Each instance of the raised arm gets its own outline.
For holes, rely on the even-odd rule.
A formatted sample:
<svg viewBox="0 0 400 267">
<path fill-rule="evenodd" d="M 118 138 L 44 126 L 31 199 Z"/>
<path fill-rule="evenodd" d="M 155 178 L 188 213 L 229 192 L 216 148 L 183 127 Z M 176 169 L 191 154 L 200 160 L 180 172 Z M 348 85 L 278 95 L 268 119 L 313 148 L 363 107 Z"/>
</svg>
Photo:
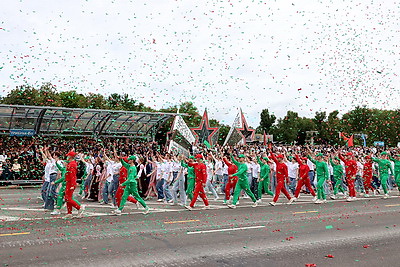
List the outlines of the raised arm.
<svg viewBox="0 0 400 267">
<path fill-rule="evenodd" d="M 120 160 L 120 161 L 123 166 L 127 169 L 129 169 L 130 168 L 130 164 L 129 164 L 126 162 L 125 161 L 122 157 Z"/>
<path fill-rule="evenodd" d="M 237 166 L 238 166 L 241 164 L 237 161 L 236 161 L 234 157 L 232 156 L 234 155 L 231 155 L 231 159 L 233 163 Z"/>
</svg>

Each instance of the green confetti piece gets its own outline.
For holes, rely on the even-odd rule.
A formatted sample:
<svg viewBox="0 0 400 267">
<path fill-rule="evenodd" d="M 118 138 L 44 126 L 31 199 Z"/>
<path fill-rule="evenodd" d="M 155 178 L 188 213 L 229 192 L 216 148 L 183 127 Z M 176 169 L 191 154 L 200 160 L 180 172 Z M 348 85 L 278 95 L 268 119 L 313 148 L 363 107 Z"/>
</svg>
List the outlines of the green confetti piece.
<svg viewBox="0 0 400 267">
<path fill-rule="evenodd" d="M 334 227 L 332 225 L 328 225 L 327 227 L 326 225 L 326 229 L 332 229 Z"/>
</svg>

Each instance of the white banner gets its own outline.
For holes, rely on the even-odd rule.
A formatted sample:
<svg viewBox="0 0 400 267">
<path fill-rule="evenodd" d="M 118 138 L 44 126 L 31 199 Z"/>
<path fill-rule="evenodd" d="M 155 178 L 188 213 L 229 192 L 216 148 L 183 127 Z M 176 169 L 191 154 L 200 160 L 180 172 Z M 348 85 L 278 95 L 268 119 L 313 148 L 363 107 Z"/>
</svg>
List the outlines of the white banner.
<svg viewBox="0 0 400 267">
<path fill-rule="evenodd" d="M 182 154 L 189 158 L 190 155 L 190 151 L 181 146 L 177 143 L 171 139 L 168 151 L 168 153 L 171 153 L 175 155 L 179 155 Z"/>
<path fill-rule="evenodd" d="M 242 126 L 241 116 L 240 112 L 239 112 L 236 117 L 234 121 L 226 138 L 223 145 L 224 146 L 228 143 L 232 136 L 232 135 L 237 128 L 241 128 Z"/>
<path fill-rule="evenodd" d="M 183 137 L 191 144 L 193 145 L 195 143 L 196 139 L 193 134 L 189 127 L 187 126 L 185 122 L 181 116 L 177 115 L 175 118 L 171 132 L 175 131 L 173 130 L 178 130 Z"/>
</svg>

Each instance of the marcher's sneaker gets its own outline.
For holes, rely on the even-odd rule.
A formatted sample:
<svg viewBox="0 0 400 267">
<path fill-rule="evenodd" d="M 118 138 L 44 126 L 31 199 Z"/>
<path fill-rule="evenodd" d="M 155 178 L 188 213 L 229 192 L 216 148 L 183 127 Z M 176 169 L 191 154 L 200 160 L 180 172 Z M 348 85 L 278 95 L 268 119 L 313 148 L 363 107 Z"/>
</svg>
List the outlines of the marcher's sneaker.
<svg viewBox="0 0 400 267">
<path fill-rule="evenodd" d="M 322 203 L 326 204 L 324 203 L 327 203 L 327 201 L 328 200 L 324 199 L 323 198 Z"/>
<path fill-rule="evenodd" d="M 115 210 L 114 210 L 111 212 L 115 215 L 120 216 L 122 214 L 121 210 L 117 209 Z"/>
<path fill-rule="evenodd" d="M 214 202 L 215 201 L 219 200 L 219 196 L 218 196 L 214 198 Z"/>
<path fill-rule="evenodd" d="M 143 213 L 144 215 L 149 214 L 150 210 L 151 209 L 147 206 L 146 205 L 145 211 Z"/>
<path fill-rule="evenodd" d="M 223 202 L 224 205 L 227 205 L 228 204 L 226 199 L 224 199 Z"/>
<path fill-rule="evenodd" d="M 258 201 L 254 202 L 252 206 L 253 208 L 257 207 L 258 203 L 256 202 Z"/>
<path fill-rule="evenodd" d="M 140 209 L 141 206 L 139 202 L 136 202 L 135 204 L 137 209 Z"/>
<path fill-rule="evenodd" d="M 369 194 L 365 194 L 364 196 L 365 198 L 369 198 L 371 196 Z"/>
<path fill-rule="evenodd" d="M 68 214 L 63 217 L 65 219 L 69 219 L 73 218 L 73 215 L 72 214 Z"/>
<path fill-rule="evenodd" d="M 330 195 L 330 198 L 333 200 L 337 199 L 336 198 L 336 196 L 334 195 Z"/>
<path fill-rule="evenodd" d="M 157 199 L 157 202 L 163 202 L 163 199 Z"/>
<path fill-rule="evenodd" d="M 113 208 L 113 209 L 117 207 L 112 203 L 110 203 L 111 208 Z"/>
<path fill-rule="evenodd" d="M 81 206 L 78 212 L 78 217 L 82 217 L 83 214 L 86 208 L 86 205 L 81 205 Z"/>
<path fill-rule="evenodd" d="M 239 199 L 236 204 L 237 205 L 239 205 Z"/>
<path fill-rule="evenodd" d="M 52 210 L 51 215 L 60 215 L 61 214 L 59 210 L 57 209 L 53 211 Z"/>
<path fill-rule="evenodd" d="M 274 201 L 268 203 L 272 206 L 275 206 L 276 204 L 276 202 L 272 202 Z"/>
<path fill-rule="evenodd" d="M 349 202 L 353 201 L 352 197 L 349 197 L 345 200 L 348 202 Z"/>
<path fill-rule="evenodd" d="M 100 201 L 99 204 L 101 205 L 108 204 L 104 202 L 105 201 Z"/>
<path fill-rule="evenodd" d="M 262 203 L 262 199 L 258 199 L 257 202 L 258 204 Z"/>
<path fill-rule="evenodd" d="M 236 208 L 236 205 L 231 204 L 233 205 L 228 205 L 229 208 L 234 209 Z"/>
<path fill-rule="evenodd" d="M 204 206 L 203 209 L 205 210 L 209 210 L 210 208 L 210 206 L 208 205 L 206 206 Z"/>
<path fill-rule="evenodd" d="M 359 193 L 360 196 L 364 196 L 364 193 L 362 192 Z"/>
<path fill-rule="evenodd" d="M 288 202 L 287 204 L 291 204 L 297 199 L 294 197 L 292 197 Z"/>
<path fill-rule="evenodd" d="M 312 199 L 313 203 L 314 202 L 317 200 L 317 196 L 314 196 Z"/>
<path fill-rule="evenodd" d="M 175 206 L 177 204 L 174 202 L 168 204 L 171 206 Z"/>
<path fill-rule="evenodd" d="M 192 207 L 190 206 L 185 206 L 185 208 L 191 211 L 192 209 Z"/>
<path fill-rule="evenodd" d="M 385 199 L 389 198 L 389 195 L 388 194 L 384 194 L 383 198 Z"/>
<path fill-rule="evenodd" d="M 322 204 L 323 203 L 322 200 L 318 199 L 313 203 L 318 204 Z"/>
<path fill-rule="evenodd" d="M 175 201 L 172 199 L 166 202 L 170 203 L 173 203 Z"/>
</svg>

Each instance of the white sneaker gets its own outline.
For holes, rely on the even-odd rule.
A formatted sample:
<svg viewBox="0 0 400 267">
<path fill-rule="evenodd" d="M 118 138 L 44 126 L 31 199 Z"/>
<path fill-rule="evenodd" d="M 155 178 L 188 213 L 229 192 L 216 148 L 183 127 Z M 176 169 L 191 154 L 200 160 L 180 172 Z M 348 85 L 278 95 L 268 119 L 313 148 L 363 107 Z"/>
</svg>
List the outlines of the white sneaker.
<svg viewBox="0 0 400 267">
<path fill-rule="evenodd" d="M 168 203 L 173 203 L 174 202 L 172 198 L 171 200 L 168 201 Z"/>
<path fill-rule="evenodd" d="M 313 203 L 318 204 L 322 204 L 323 203 L 322 200 L 318 199 Z"/>
<path fill-rule="evenodd" d="M 383 198 L 385 199 L 389 198 L 389 195 L 388 194 L 384 194 Z"/>
<path fill-rule="evenodd" d="M 214 198 L 214 202 L 215 201 L 219 200 L 219 196 L 218 196 Z"/>
<path fill-rule="evenodd" d="M 192 207 L 190 206 L 185 206 L 185 208 L 191 211 L 192 209 Z"/>
<path fill-rule="evenodd" d="M 268 203 L 272 206 L 275 206 L 276 204 L 276 202 L 272 202 L 274 201 Z"/>
<path fill-rule="evenodd" d="M 174 202 L 168 204 L 171 206 L 175 206 L 177 204 Z"/>
<path fill-rule="evenodd" d="M 293 203 L 294 202 L 294 198 L 292 198 L 286 203 L 289 205 Z"/>
<path fill-rule="evenodd" d="M 252 206 L 253 208 L 257 207 L 258 203 L 256 202 L 258 201 L 254 202 Z"/>
<path fill-rule="evenodd" d="M 52 214 L 50 215 L 60 215 L 61 214 L 59 210 L 57 209 L 56 209 L 50 213 Z"/>
<path fill-rule="evenodd" d="M 364 196 L 365 198 L 369 198 L 371 196 L 369 194 L 365 194 Z"/>
<path fill-rule="evenodd" d="M 348 202 L 349 202 L 353 201 L 352 197 L 349 197 L 345 200 Z"/>
<path fill-rule="evenodd" d="M 204 206 L 203 209 L 205 210 L 209 210 L 210 208 L 210 206 L 208 205 L 206 206 Z"/>
<path fill-rule="evenodd" d="M 86 208 L 86 205 L 81 205 L 80 210 L 79 208 L 78 215 L 76 216 L 81 217 L 82 217 L 83 214 Z"/>
<path fill-rule="evenodd" d="M 239 205 L 239 199 L 236 204 L 237 205 Z"/>
<path fill-rule="evenodd" d="M 136 208 L 139 209 L 140 209 L 140 205 L 141 206 L 139 202 L 134 203 L 136 204 Z"/>
<path fill-rule="evenodd" d="M 317 196 L 314 196 L 312 199 L 313 203 L 314 202 L 317 200 Z"/>
<path fill-rule="evenodd" d="M 323 202 L 321 203 L 327 203 L 327 200 L 325 199 L 321 201 Z"/>
<path fill-rule="evenodd" d="M 330 195 L 330 198 L 333 200 L 337 199 L 336 198 L 336 196 L 334 195 Z"/>
<path fill-rule="evenodd" d="M 110 203 L 111 208 L 113 208 L 113 209 L 117 207 L 112 203 Z"/>
<path fill-rule="evenodd" d="M 261 204 L 262 203 L 262 199 L 260 199 L 256 201 L 258 202 L 256 203 Z"/>
<path fill-rule="evenodd" d="M 236 205 L 231 204 L 233 205 L 228 205 L 229 208 L 234 209 L 236 208 Z"/>
<path fill-rule="evenodd" d="M 117 209 L 115 210 L 114 210 L 111 212 L 115 215 L 120 216 L 122 212 L 120 211 L 122 210 Z"/>
<path fill-rule="evenodd" d="M 157 199 L 157 202 L 163 202 L 163 199 Z"/>
<path fill-rule="evenodd" d="M 151 209 L 147 206 L 146 205 L 145 211 L 142 213 L 145 215 L 149 214 L 150 210 Z"/>
</svg>

